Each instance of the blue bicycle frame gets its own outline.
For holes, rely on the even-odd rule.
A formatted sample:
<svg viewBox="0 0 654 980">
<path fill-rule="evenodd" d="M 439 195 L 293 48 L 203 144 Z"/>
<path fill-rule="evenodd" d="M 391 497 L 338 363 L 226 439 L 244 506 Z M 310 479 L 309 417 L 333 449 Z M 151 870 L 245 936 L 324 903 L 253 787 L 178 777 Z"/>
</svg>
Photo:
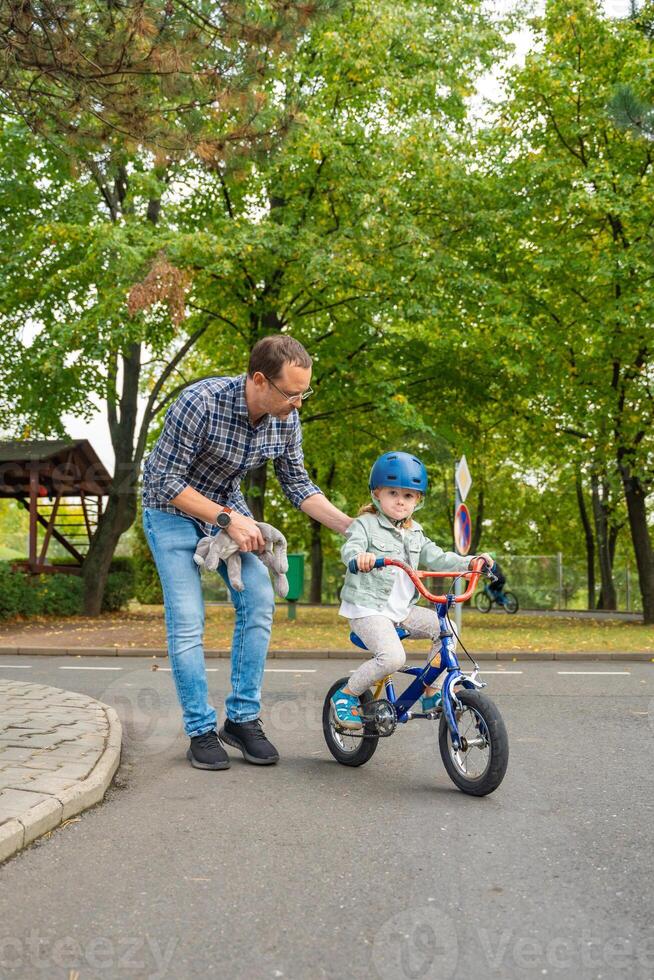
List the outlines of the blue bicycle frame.
<svg viewBox="0 0 654 980">
<path fill-rule="evenodd" d="M 479 668 L 477 663 L 471 675 L 462 673 L 456 654 L 454 637 L 448 619 L 448 610 L 455 604 L 456 598 L 463 599 L 448 593 L 441 601 L 432 603 L 439 620 L 440 662 L 437 666 L 432 662 L 438 659 L 438 655 L 434 656 L 423 667 L 404 667 L 401 672 L 414 675 L 415 679 L 401 695 L 397 698 L 391 676 L 384 678 L 378 685 L 375 697 L 379 696 L 380 689 L 385 689 L 386 698 L 395 707 L 398 723 L 406 723 L 413 717 L 411 709 L 422 695 L 425 687 L 431 687 L 442 672 L 447 671 L 441 690 L 441 704 L 451 736 L 452 744 L 456 751 L 462 746 L 454 709 L 461 706 L 452 687 L 457 684 L 472 690 L 484 688 L 486 683 L 476 679 Z M 407 571 L 405 564 L 389 559 L 377 559 L 375 567 L 380 568 L 387 564 L 397 565 Z M 356 646 L 367 649 L 362 641 L 354 632 L 349 637 Z M 409 631 L 396 626 L 398 636 L 402 639 L 409 635 Z M 429 597 L 421 583 L 414 580 L 417 588 L 425 597 Z M 353 559 L 349 566 L 353 571 L 352 564 L 357 559 Z"/>
</svg>

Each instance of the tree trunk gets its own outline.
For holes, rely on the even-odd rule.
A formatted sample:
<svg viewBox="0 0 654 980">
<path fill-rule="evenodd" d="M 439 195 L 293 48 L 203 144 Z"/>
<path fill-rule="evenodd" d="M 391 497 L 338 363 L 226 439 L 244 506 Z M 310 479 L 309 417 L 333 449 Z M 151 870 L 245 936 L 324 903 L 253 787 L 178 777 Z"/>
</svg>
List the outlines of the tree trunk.
<svg viewBox="0 0 654 980">
<path fill-rule="evenodd" d="M 638 571 L 640 592 L 642 599 L 644 623 L 654 625 L 654 552 L 649 534 L 647 519 L 646 496 L 638 477 L 632 474 L 628 465 L 622 462 L 620 467 L 628 513 L 629 522 Z"/>
<path fill-rule="evenodd" d="M 264 520 L 264 512 L 265 496 L 267 477 L 267 462 L 254 469 L 250 470 L 246 476 L 246 502 L 253 515 L 255 520 L 261 522 Z"/>
<path fill-rule="evenodd" d="M 95 616 L 100 614 L 105 590 L 112 560 L 120 537 L 133 524 L 136 514 L 136 473 L 129 489 L 126 480 L 123 488 L 110 494 L 109 501 L 93 539 L 83 565 L 82 574 L 84 585 L 84 615 Z"/>
<path fill-rule="evenodd" d="M 322 537 L 322 525 L 317 521 L 310 519 L 311 527 L 311 546 L 310 550 L 311 570 L 310 603 L 321 604 L 322 598 L 323 560 Z"/>
<path fill-rule="evenodd" d="M 604 480 L 600 481 L 598 474 L 592 473 L 591 480 L 593 513 L 598 552 L 601 586 L 598 608 L 606 610 L 615 610 L 617 606 L 617 598 L 614 580 L 610 548 L 608 488 Z"/>
<path fill-rule="evenodd" d="M 576 476 L 576 492 L 581 521 L 584 532 L 586 552 L 587 574 L 588 610 L 595 609 L 595 543 L 591 524 L 588 516 L 583 493 L 583 486 L 580 472 Z"/>
<path fill-rule="evenodd" d="M 481 487 L 477 496 L 477 503 L 474 524 L 474 528 L 471 541 L 470 553 L 474 555 L 479 553 L 482 534 L 482 526 L 484 511 L 484 491 Z"/>
<path fill-rule="evenodd" d="M 322 524 L 311 519 L 311 542 L 310 549 L 311 571 L 310 602 L 322 603 L 323 568 L 324 560 L 322 542 Z M 327 491 L 331 491 L 334 481 L 336 464 L 332 461 L 330 468 L 325 478 L 320 485 Z M 316 466 L 309 466 L 308 471 L 313 482 L 318 483 L 318 471 Z"/>
<path fill-rule="evenodd" d="M 82 570 L 84 585 L 84 614 L 94 616 L 100 613 L 109 570 L 116 546 L 121 536 L 132 524 L 136 515 L 136 490 L 140 460 L 135 457 L 135 437 L 138 408 L 138 395 L 141 364 L 141 344 L 131 344 L 122 356 L 123 377 L 119 413 L 112 402 L 109 414 L 109 420 L 112 442 L 116 458 L 115 471 L 107 508 L 100 519 L 98 527 L 92 539 Z"/>
<path fill-rule="evenodd" d="M 455 550 L 454 537 L 454 514 L 453 505 L 454 497 L 452 491 L 447 475 L 443 474 L 441 497 L 443 503 L 444 511 L 448 519 L 450 531 L 450 538 L 452 542 L 452 550 Z"/>
<path fill-rule="evenodd" d="M 588 609 L 595 609 L 595 539 L 593 536 L 593 529 L 590 522 L 586 508 L 586 502 L 584 499 L 584 488 L 581 479 L 581 473 L 577 473 L 575 481 L 575 485 L 577 492 L 577 504 L 579 507 L 579 515 L 581 518 L 581 524 L 584 530 L 584 539 L 586 543 L 586 577 L 588 585 Z"/>
</svg>

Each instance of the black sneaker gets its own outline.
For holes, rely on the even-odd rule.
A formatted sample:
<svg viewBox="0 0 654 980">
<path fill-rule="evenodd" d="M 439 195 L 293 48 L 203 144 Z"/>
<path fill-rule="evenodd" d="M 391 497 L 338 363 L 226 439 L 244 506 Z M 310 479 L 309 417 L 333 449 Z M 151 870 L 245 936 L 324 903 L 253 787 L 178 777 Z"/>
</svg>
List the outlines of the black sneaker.
<svg viewBox="0 0 654 980">
<path fill-rule="evenodd" d="M 226 719 L 225 723 L 218 733 L 222 742 L 240 750 L 247 761 L 259 765 L 270 765 L 279 761 L 279 753 L 266 737 L 262 727 L 261 719 L 240 723 Z"/>
<path fill-rule="evenodd" d="M 226 769 L 230 767 L 230 759 L 220 743 L 214 729 L 190 739 L 190 746 L 186 754 L 187 758 L 195 768 L 214 770 Z"/>
</svg>

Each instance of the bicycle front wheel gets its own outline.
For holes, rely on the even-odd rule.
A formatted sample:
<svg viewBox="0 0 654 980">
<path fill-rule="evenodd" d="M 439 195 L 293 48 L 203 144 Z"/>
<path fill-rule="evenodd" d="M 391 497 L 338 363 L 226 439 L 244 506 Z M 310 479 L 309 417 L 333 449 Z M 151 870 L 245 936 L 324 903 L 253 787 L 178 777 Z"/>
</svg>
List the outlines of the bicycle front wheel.
<svg viewBox="0 0 654 980">
<path fill-rule="evenodd" d="M 492 603 L 488 595 L 485 592 L 481 591 L 475 595 L 475 603 L 477 610 L 483 613 L 487 613 L 490 611 Z"/>
<path fill-rule="evenodd" d="M 456 695 L 462 706 L 456 713 L 457 725 L 463 744 L 458 750 L 454 748 L 445 716 L 441 716 L 439 732 L 439 748 L 446 771 L 457 787 L 469 795 L 483 796 L 495 791 L 502 781 L 507 769 L 509 752 L 508 737 L 501 714 L 493 702 L 479 691 L 457 690 Z"/>
<path fill-rule="evenodd" d="M 504 593 L 505 602 L 504 600 L 504 608 L 508 614 L 514 614 L 518 611 L 519 605 L 518 600 L 515 594 L 508 591 Z"/>
</svg>

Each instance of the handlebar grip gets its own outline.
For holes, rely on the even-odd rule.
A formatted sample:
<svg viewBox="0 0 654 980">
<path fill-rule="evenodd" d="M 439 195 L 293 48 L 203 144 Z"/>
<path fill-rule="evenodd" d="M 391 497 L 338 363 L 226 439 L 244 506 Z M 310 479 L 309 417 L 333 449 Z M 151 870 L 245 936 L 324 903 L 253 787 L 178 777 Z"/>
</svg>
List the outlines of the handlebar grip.
<svg viewBox="0 0 654 980">
<path fill-rule="evenodd" d="M 357 575 L 359 571 L 357 561 L 357 557 L 351 559 L 348 563 L 348 568 L 350 572 Z M 382 557 L 376 559 L 373 568 L 380 568 L 384 567 L 385 563 L 385 559 Z"/>
</svg>

